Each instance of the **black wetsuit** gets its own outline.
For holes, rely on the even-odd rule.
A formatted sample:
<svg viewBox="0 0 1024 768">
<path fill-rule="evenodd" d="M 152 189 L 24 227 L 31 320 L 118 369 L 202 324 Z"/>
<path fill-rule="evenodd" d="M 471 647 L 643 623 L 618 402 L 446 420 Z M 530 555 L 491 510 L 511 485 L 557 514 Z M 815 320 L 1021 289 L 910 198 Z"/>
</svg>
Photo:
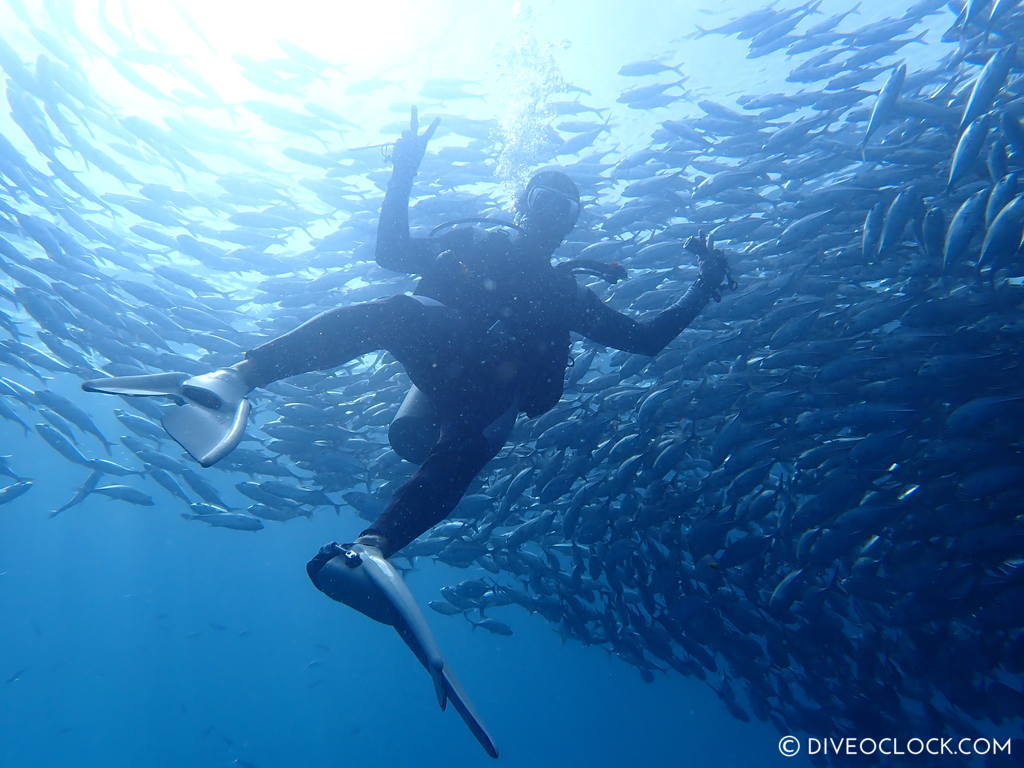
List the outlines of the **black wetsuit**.
<svg viewBox="0 0 1024 768">
<path fill-rule="evenodd" d="M 498 231 L 475 228 L 456 230 L 435 240 L 415 240 L 397 257 L 378 248 L 380 265 L 422 276 L 415 293 L 441 303 L 421 302 L 408 294 L 334 309 L 321 314 L 290 332 L 246 353 L 254 368 L 248 379 L 256 386 L 302 372 L 333 368 L 374 350 L 386 349 L 401 363 L 416 386 L 430 397 L 440 419 L 440 437 L 414 477 L 397 492 L 390 505 L 366 532 L 384 535 L 388 556 L 449 515 L 474 477 L 501 448 L 485 439 L 483 430 L 511 407 L 535 417 L 555 406 L 562 393 L 572 331 L 623 351 L 654 355 L 687 326 L 709 299 L 710 293 L 698 281 L 678 302 L 650 319 L 638 321 L 613 310 L 588 289 L 578 286 L 571 273 L 551 266 L 548 253 L 532 253 L 525 238 Z"/>
</svg>

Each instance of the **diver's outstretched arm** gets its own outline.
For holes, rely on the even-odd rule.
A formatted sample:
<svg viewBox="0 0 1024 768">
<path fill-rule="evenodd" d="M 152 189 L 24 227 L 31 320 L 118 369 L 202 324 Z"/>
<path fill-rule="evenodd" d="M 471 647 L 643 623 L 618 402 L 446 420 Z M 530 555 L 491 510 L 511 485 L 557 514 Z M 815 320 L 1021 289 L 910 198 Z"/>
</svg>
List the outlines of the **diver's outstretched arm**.
<svg viewBox="0 0 1024 768">
<path fill-rule="evenodd" d="M 413 182 L 425 152 L 426 146 L 440 122 L 436 117 L 422 134 L 418 133 L 418 108 L 412 106 L 410 127 L 395 144 L 393 155 L 394 170 L 388 184 L 378 223 L 375 257 L 379 266 L 395 271 L 422 274 L 433 260 L 434 255 L 427 240 L 410 237 L 408 218 L 408 206 Z"/>
<path fill-rule="evenodd" d="M 692 322 L 711 299 L 716 296 L 720 286 L 728 271 L 723 252 L 712 249 L 706 239 L 699 237 L 688 240 L 685 247 L 699 255 L 700 275 L 679 300 L 653 317 L 637 320 L 612 308 L 589 289 L 581 287 L 577 297 L 573 330 L 597 342 L 620 350 L 652 356 L 657 354 Z"/>
</svg>

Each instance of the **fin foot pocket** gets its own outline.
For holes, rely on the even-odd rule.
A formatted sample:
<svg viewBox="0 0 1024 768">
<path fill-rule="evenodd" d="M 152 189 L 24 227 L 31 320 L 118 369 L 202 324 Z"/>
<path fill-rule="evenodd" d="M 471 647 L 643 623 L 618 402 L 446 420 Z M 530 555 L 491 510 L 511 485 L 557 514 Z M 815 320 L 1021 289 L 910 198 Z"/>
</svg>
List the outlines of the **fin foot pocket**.
<svg viewBox="0 0 1024 768">
<path fill-rule="evenodd" d="M 318 577 L 324 565 L 336 556 L 341 554 L 341 546 L 336 542 L 331 542 L 321 548 L 317 555 L 308 561 L 306 568 L 308 576 L 315 587 L 323 592 L 323 588 L 319 582 Z"/>
<path fill-rule="evenodd" d="M 192 401 L 204 407 L 214 410 L 219 410 L 224 406 L 224 402 L 222 398 L 214 392 L 203 387 L 186 384 L 182 386 L 182 395 Z"/>
</svg>

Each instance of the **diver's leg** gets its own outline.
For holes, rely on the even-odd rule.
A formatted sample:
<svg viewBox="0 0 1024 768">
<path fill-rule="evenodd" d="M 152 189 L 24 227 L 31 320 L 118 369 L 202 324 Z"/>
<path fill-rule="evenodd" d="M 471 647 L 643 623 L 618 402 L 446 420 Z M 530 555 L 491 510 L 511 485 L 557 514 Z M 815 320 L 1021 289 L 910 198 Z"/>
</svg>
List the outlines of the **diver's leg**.
<svg viewBox="0 0 1024 768">
<path fill-rule="evenodd" d="M 304 372 L 334 368 L 371 351 L 383 349 L 389 351 L 406 367 L 426 350 L 432 350 L 435 355 L 442 354 L 461 325 L 456 314 L 439 303 L 425 303 L 409 295 L 397 295 L 390 298 L 341 307 L 324 312 L 281 336 L 246 352 L 245 360 L 232 366 L 243 375 L 247 383 L 254 387 L 263 386 L 279 379 Z"/>
<path fill-rule="evenodd" d="M 381 515 L 361 536 L 382 536 L 381 549 L 385 557 L 389 557 L 434 525 L 444 519 L 455 507 L 473 479 L 498 452 L 502 445 L 486 438 L 481 430 L 469 430 L 448 424 L 443 426 L 440 438 L 414 477 L 398 490 L 389 506 Z"/>
</svg>

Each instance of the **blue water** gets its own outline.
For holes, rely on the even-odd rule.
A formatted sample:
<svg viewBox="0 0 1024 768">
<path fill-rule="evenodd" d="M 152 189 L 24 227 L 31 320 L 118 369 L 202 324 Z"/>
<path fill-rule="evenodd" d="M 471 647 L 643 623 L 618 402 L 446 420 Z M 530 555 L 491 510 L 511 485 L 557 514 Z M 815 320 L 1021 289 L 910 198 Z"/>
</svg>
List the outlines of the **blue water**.
<svg viewBox="0 0 1024 768">
<path fill-rule="evenodd" d="M 40 480 L 29 502 L 5 508 L 0 522 L 0 609 L 5 617 L 0 650 L 3 679 L 24 669 L 19 678 L 0 687 L 0 766 L 232 766 L 347 765 L 365 752 L 386 766 L 477 766 L 489 762 L 454 712 L 440 713 L 428 678 L 394 632 L 326 599 L 309 584 L 302 564 L 325 541 L 354 534 L 356 522 L 324 513 L 253 534 L 182 523 L 177 504 L 149 509 L 94 498 L 50 521 L 46 511 L 69 497 L 84 471 L 55 462 L 36 442 L 5 433 L 5 449 Z M 429 616 L 439 641 L 499 744 L 502 764 L 513 766 L 654 764 L 744 766 L 781 764 L 771 726 L 736 722 L 704 684 L 672 674 L 645 685 L 633 668 L 597 648 L 561 641 L 544 620 L 511 606 L 490 613 L 514 626 L 514 637 L 493 636 L 450 618 Z M 437 588 L 467 576 L 467 572 L 425 564 L 408 579 L 419 600 L 437 599 Z"/>
</svg>

